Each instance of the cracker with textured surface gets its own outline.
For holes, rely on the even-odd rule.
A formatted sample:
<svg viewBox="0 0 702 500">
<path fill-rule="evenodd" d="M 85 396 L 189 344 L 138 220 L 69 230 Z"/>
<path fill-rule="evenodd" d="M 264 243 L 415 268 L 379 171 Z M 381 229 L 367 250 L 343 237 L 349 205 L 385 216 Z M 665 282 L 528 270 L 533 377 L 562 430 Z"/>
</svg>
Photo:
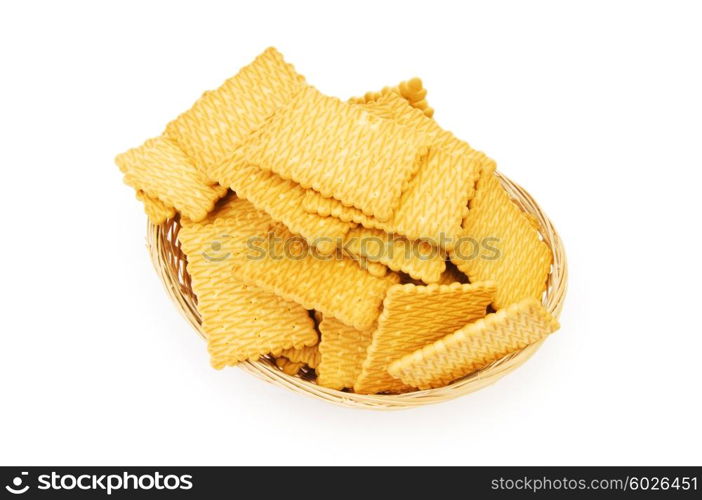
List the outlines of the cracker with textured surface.
<svg viewBox="0 0 702 500">
<path fill-rule="evenodd" d="M 148 140 L 142 145 L 117 156 L 115 160 L 123 174 L 125 183 L 153 198 L 157 198 L 167 206 L 171 206 L 187 217 L 193 220 L 202 220 L 213 207 L 217 200 L 226 193 L 226 188 L 212 184 L 204 178 L 192 162 L 173 141 L 160 137 Z"/>
<path fill-rule="evenodd" d="M 325 254 L 331 253 L 348 232 L 355 224 L 341 221 L 332 217 L 324 217 L 306 212 L 301 205 L 307 191 L 295 182 L 285 179 L 270 171 L 266 171 L 254 165 L 248 164 L 235 165 L 231 162 L 224 162 L 221 171 L 216 177 L 222 185 L 228 186 L 242 198 L 249 200 L 255 207 L 266 212 L 274 219 L 283 223 L 291 231 L 302 236 L 309 243 Z"/>
<path fill-rule="evenodd" d="M 301 235 L 323 253 L 329 253 L 334 248 L 329 240 L 339 240 L 354 225 L 348 218 L 346 222 L 337 221 L 340 217 L 329 217 L 331 209 L 324 213 L 324 206 L 332 206 L 339 201 L 330 198 L 326 198 L 311 190 L 306 190 L 296 183 L 285 179 L 270 171 L 266 172 L 254 165 L 237 166 L 235 158 L 229 158 L 210 166 L 208 171 L 210 176 L 223 186 L 228 186 L 240 195 L 253 203 L 260 209 L 265 211 L 275 219 L 282 222 L 293 232 Z M 368 107 L 374 110 L 376 115 L 393 119 L 395 113 L 390 102 L 397 106 L 397 102 L 385 97 L 383 93 L 392 92 L 397 94 L 412 105 L 424 110 L 426 92 L 419 79 L 413 79 L 393 87 L 388 87 L 379 92 L 369 92 L 362 98 L 354 99 L 350 102 L 365 103 L 374 103 Z M 307 193 L 314 193 L 318 195 L 322 205 L 319 211 L 322 218 L 316 217 L 317 210 L 303 209 Z M 373 224 L 373 219 L 368 216 L 368 225 Z M 339 203 L 340 208 L 345 206 Z"/>
<path fill-rule="evenodd" d="M 213 258 L 226 260 L 235 276 L 245 282 L 255 284 L 263 289 L 300 304 L 306 309 L 315 309 L 361 329 L 366 328 L 373 324 L 379 315 L 382 302 L 388 288 L 399 281 L 399 277 L 392 272 L 383 278 L 374 277 L 349 258 L 343 258 L 335 254 L 323 257 L 314 254 L 302 237 L 294 235 L 281 224 L 276 222 L 265 213 L 256 209 L 249 201 L 234 197 L 221 206 L 205 222 L 211 221 L 212 231 L 203 238 L 183 244 L 187 254 L 196 251 L 206 254 L 212 251 L 214 241 L 217 249 Z"/>
<path fill-rule="evenodd" d="M 383 231 L 358 227 L 350 230 L 344 241 L 344 249 L 352 255 L 362 257 L 371 262 L 381 263 L 395 271 L 403 272 L 414 278 L 429 283 L 437 282 L 445 268 L 445 259 L 442 251 L 427 242 L 416 240 L 412 241 L 400 236 L 388 234 Z"/>
<path fill-rule="evenodd" d="M 404 236 L 412 240 L 423 239 L 435 242 L 450 250 L 462 231 L 462 224 L 468 212 L 468 202 L 473 192 L 478 173 L 483 165 L 494 163 L 482 153 L 474 150 L 464 155 L 449 154 L 439 149 L 431 148 L 425 163 L 410 182 L 402 197 L 399 206 L 389 221 L 382 221 L 371 217 L 352 207 L 347 207 L 333 199 L 323 197 L 318 193 L 308 190 L 303 201 L 305 211 L 324 216 L 331 216 L 344 221 L 356 223 L 370 229 L 377 229 Z"/>
<path fill-rule="evenodd" d="M 229 187 L 253 203 L 260 209 L 265 211 L 275 219 L 284 223 L 292 232 L 302 235 L 309 243 L 315 245 L 322 253 L 328 253 L 333 249 L 327 240 L 340 238 L 354 223 L 341 225 L 337 220 L 328 220 L 343 218 L 331 213 L 332 209 L 338 201 L 332 198 L 326 198 L 311 190 L 306 190 L 294 182 L 285 180 L 273 172 L 263 173 L 255 165 L 247 165 L 237 168 L 233 158 L 222 158 L 222 161 L 211 163 L 208 169 L 208 174 L 221 185 Z M 360 98 L 353 98 L 348 102 L 366 104 L 376 115 L 393 120 L 397 112 L 393 107 L 399 108 L 397 101 L 384 95 L 389 92 L 397 94 L 412 106 L 418 108 L 430 116 L 433 111 L 428 106 L 425 99 L 426 92 L 420 79 L 416 78 L 404 81 L 394 87 L 387 87 L 379 92 L 369 92 Z M 307 193 L 316 193 L 321 201 L 319 212 L 324 217 L 320 220 L 311 214 L 318 214 L 316 209 L 303 208 Z M 284 69 L 281 62 L 279 71 L 291 79 L 289 69 Z M 368 220 L 367 225 L 372 228 L 373 218 L 366 216 Z M 407 125 L 421 125 L 422 121 L 416 120 Z M 323 214 L 326 206 L 332 207 Z M 381 221 L 377 221 L 378 227 L 382 226 Z M 338 203 L 340 207 L 345 208 L 343 204 Z M 362 217 L 364 212 L 358 211 Z M 345 219 L 349 223 L 352 219 Z"/>
<path fill-rule="evenodd" d="M 144 210 L 152 224 L 157 225 L 164 223 L 167 220 L 175 216 L 176 212 L 175 208 L 167 205 L 157 198 L 153 198 L 147 195 L 142 190 L 136 190 L 136 198 L 144 204 Z"/>
<path fill-rule="evenodd" d="M 218 181 L 213 177 L 209 177 L 208 170 L 228 157 L 236 146 L 247 136 L 261 125 L 276 109 L 285 104 L 305 85 L 304 77 L 296 73 L 292 65 L 284 61 L 283 57 L 275 48 L 268 48 L 251 63 L 243 68 L 233 77 L 224 82 L 218 89 L 204 93 L 189 110 L 167 125 L 165 135 L 176 141 L 197 167 L 213 181 Z"/>
<path fill-rule="evenodd" d="M 230 257 L 220 243 L 229 240 L 238 232 L 266 231 L 270 223 L 265 215 L 250 211 L 235 198 L 231 203 L 243 209 L 234 213 L 227 207 L 216 217 L 201 223 L 184 222 L 178 237 L 188 261 L 187 266 L 193 289 L 198 299 L 198 310 L 202 319 L 202 328 L 207 338 L 212 367 L 219 368 L 246 360 L 255 360 L 265 354 L 291 348 L 300 348 L 318 343 L 318 336 L 307 310 L 299 305 L 253 285 L 244 283 L 234 276 Z"/>
<path fill-rule="evenodd" d="M 485 316 L 487 306 L 492 302 L 495 292 L 495 284 L 488 282 L 487 283 L 416 286 L 411 284 L 399 285 L 391 287 L 383 303 L 383 311 L 380 317 L 359 376 L 354 385 L 354 391 L 360 393 L 397 392 L 408 390 L 412 387 L 391 376 L 387 371 L 390 363 L 456 330 L 469 322 Z"/>
<path fill-rule="evenodd" d="M 528 217 L 510 198 L 494 174 L 494 170 L 488 168 L 481 174 L 476 190 L 476 194 L 471 203 L 469 213 L 464 222 L 464 235 L 469 238 L 458 244 L 449 254 L 451 261 L 473 281 L 486 280 L 494 280 L 498 286 L 495 307 L 499 309 L 528 297 L 540 299 L 546 288 L 547 279 L 552 261 L 552 254 L 549 247 L 541 238 L 532 218 Z M 491 237 L 491 246 L 497 248 L 500 254 L 494 258 L 474 257 L 474 241 L 484 241 Z"/>
<path fill-rule="evenodd" d="M 362 364 L 372 337 L 373 329 L 359 330 L 346 325 L 335 319 L 327 316 L 323 318 L 319 326 L 321 337 L 319 348 L 321 360 L 317 370 L 318 374 L 317 383 L 322 386 L 339 390 L 352 387 L 360 373 Z"/>
<path fill-rule="evenodd" d="M 467 213 L 468 202 L 474 194 L 474 188 L 482 166 L 493 162 L 482 153 L 475 150 L 417 110 L 411 107 L 402 99 L 389 92 L 377 100 L 360 106 L 370 112 L 384 118 L 393 120 L 400 125 L 412 128 L 427 137 L 431 146 L 429 155 L 403 193 L 397 209 L 389 220 L 383 221 L 350 207 L 312 191 L 306 193 L 303 205 L 306 211 L 320 215 L 330 215 L 345 221 L 357 223 L 371 229 L 381 229 L 387 232 L 403 235 L 411 239 L 427 239 L 439 242 L 446 248 L 450 248 L 461 232 L 461 225 Z"/>
<path fill-rule="evenodd" d="M 297 74 L 275 49 L 270 48 L 215 91 L 206 92 L 190 109 L 168 125 L 164 134 L 118 156 L 116 162 L 125 175 L 125 182 L 138 190 L 142 190 L 150 200 L 144 201 L 146 212 L 156 224 L 167 218 L 165 209 L 150 202 L 158 198 L 166 207 L 171 207 L 192 220 L 201 220 L 214 203 L 224 192 L 207 174 L 207 168 L 228 156 L 237 144 L 305 85 L 303 77 Z"/>
<path fill-rule="evenodd" d="M 261 258 L 250 258 L 252 253 L 236 258 L 237 275 L 247 282 L 252 282 L 263 288 L 300 304 L 307 309 L 314 309 L 360 329 L 368 328 L 375 322 L 380 312 L 380 307 L 388 288 L 399 281 L 399 277 L 393 272 L 382 278 L 374 277 L 351 259 L 333 255 L 323 258 L 310 252 L 305 240 L 295 236 L 280 224 L 260 242 L 260 248 L 268 249 Z"/>
<path fill-rule="evenodd" d="M 202 221 L 194 221 L 185 217 L 181 218 L 181 227 L 187 230 L 194 229 L 202 229 L 202 238 L 196 239 L 194 243 L 187 243 L 191 245 L 197 244 L 203 248 L 212 241 L 206 239 L 212 234 L 204 232 L 204 226 L 210 225 L 221 229 L 220 233 L 241 235 L 260 234 L 265 234 L 277 224 L 264 212 L 259 210 L 251 203 L 237 196 L 233 192 L 228 195 L 221 199 L 212 211 Z"/>
<path fill-rule="evenodd" d="M 241 161 L 251 163 L 319 192 L 324 196 L 334 198 L 380 220 L 387 220 L 396 208 L 403 191 L 423 161 L 427 151 L 425 135 L 409 127 L 404 127 L 365 111 L 363 107 L 345 103 L 335 98 L 326 96 L 311 87 L 306 87 L 286 105 L 280 108 L 258 129 L 245 140 L 235 156 Z"/>
<path fill-rule="evenodd" d="M 315 345 L 299 348 L 291 348 L 282 350 L 279 356 L 282 356 L 295 363 L 301 363 L 308 366 L 313 369 L 318 367 L 321 359 L 321 355 L 319 349 L 319 344 Z"/>
<path fill-rule="evenodd" d="M 559 328 L 558 322 L 534 299 L 526 299 L 468 325 L 455 332 L 392 363 L 389 368 L 390 373 L 407 384 L 423 389 L 445 386 L 455 380 L 480 369 L 495 361 L 542 339 Z"/>
</svg>

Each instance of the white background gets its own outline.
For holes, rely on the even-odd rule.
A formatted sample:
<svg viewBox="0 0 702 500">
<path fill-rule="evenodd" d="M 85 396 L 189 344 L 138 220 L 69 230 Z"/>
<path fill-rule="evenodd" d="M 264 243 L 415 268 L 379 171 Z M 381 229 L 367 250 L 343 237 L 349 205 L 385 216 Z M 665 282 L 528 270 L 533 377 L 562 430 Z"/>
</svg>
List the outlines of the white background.
<svg viewBox="0 0 702 500">
<path fill-rule="evenodd" d="M 702 341 L 699 203 L 702 135 L 701 12 L 693 2 L 581 2 L 404 2 L 202 2 L 18 2 L 0 7 L 0 157 L 2 172 L 0 387 L 0 464 L 701 464 L 700 395 Z M 487 389 L 448 403 L 401 412 L 373 412 L 339 408 L 269 386 L 236 369 L 211 370 L 204 345 L 176 311 L 153 270 L 145 248 L 145 215 L 113 163 L 114 155 L 155 135 L 204 91 L 215 87 L 272 44 L 319 90 L 345 98 L 417 75 L 423 78 L 439 123 L 496 159 L 501 170 L 530 190 L 554 221 L 565 242 L 572 276 L 561 328 L 527 364 Z"/>
</svg>

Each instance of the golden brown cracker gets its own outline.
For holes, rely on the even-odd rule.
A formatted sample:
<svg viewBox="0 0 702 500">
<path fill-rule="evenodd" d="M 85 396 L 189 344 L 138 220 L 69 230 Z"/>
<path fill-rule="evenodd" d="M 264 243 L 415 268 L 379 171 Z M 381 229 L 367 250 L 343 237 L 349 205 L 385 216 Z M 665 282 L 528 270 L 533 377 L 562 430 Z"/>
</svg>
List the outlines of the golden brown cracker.
<svg viewBox="0 0 702 500">
<path fill-rule="evenodd" d="M 327 254 L 333 252 L 344 237 L 355 224 L 341 221 L 332 217 L 321 217 L 316 214 L 307 213 L 302 205 L 306 190 L 296 183 L 285 179 L 270 171 L 266 171 L 254 165 L 248 164 L 235 165 L 225 161 L 215 175 L 219 182 L 235 191 L 237 195 L 250 201 L 255 207 L 268 213 L 272 218 L 285 224 L 290 231 L 300 235 L 310 244 L 314 246 L 322 253 Z"/>
<path fill-rule="evenodd" d="M 231 158 L 217 165 L 213 165 L 210 170 L 211 177 L 221 184 L 228 186 L 241 196 L 248 199 L 260 209 L 265 211 L 275 219 L 282 222 L 293 232 L 301 235 L 311 244 L 315 246 L 323 253 L 331 253 L 345 233 L 355 224 L 337 221 L 338 217 L 328 217 L 331 213 L 319 213 L 305 208 L 304 201 L 307 197 L 307 193 L 317 193 L 311 190 L 305 190 L 297 183 L 283 179 L 271 171 L 263 171 L 254 165 L 237 165 L 237 158 Z M 383 98 L 377 93 L 373 107 L 379 116 L 386 115 L 392 118 L 394 110 L 384 111 L 397 102 Z M 402 83 L 392 90 L 399 93 L 402 87 L 406 99 L 411 102 L 411 96 L 417 97 L 421 92 L 417 93 L 416 82 L 411 81 Z M 323 205 L 337 203 L 337 200 L 320 196 Z M 421 125 L 422 121 L 414 120 Z M 322 217 L 317 217 L 313 214 L 322 215 Z M 410 122 L 411 126 L 418 124 Z"/>
<path fill-rule="evenodd" d="M 411 241 L 403 237 L 386 233 L 382 231 L 358 227 L 349 231 L 344 241 L 344 249 L 352 255 L 362 257 L 371 262 L 381 263 L 395 271 L 402 272 L 428 283 L 437 282 L 445 268 L 445 259 L 442 251 L 427 242 L 415 240 Z"/>
<path fill-rule="evenodd" d="M 238 235 L 265 234 L 274 227 L 277 223 L 264 212 L 257 209 L 253 204 L 239 197 L 234 193 L 230 193 L 219 201 L 213 210 L 201 221 L 193 221 L 185 217 L 181 218 L 182 229 L 199 228 L 210 225 L 220 228 L 222 233 L 230 233 Z M 203 249 L 210 241 L 206 239 L 211 235 L 202 230 L 203 237 L 196 239 L 192 238 L 187 242 L 183 242 L 184 249 L 189 245 L 198 245 Z"/>
<path fill-rule="evenodd" d="M 360 393 L 395 392 L 407 390 L 408 386 L 390 375 L 387 370 L 390 363 L 456 330 L 467 323 L 484 316 L 488 305 L 494 299 L 495 289 L 494 283 L 485 283 L 417 286 L 410 284 L 391 286 L 383 303 L 383 311 L 380 317 L 359 376 L 354 385 L 354 391 Z"/>
<path fill-rule="evenodd" d="M 406 384 L 423 389 L 446 386 L 455 380 L 482 368 L 490 363 L 540 340 L 559 328 L 558 322 L 541 305 L 537 300 L 529 298 L 467 325 L 461 329 L 391 363 L 389 370 L 390 374 L 400 379 Z"/>
<path fill-rule="evenodd" d="M 318 374 L 317 383 L 322 386 L 339 390 L 353 386 L 361 370 L 362 363 L 366 356 L 366 351 L 371 341 L 373 328 L 358 330 L 326 315 L 319 325 L 321 336 L 319 351 L 321 355 L 321 361 L 318 367 Z"/>
<path fill-rule="evenodd" d="M 316 333 L 312 320 L 299 305 L 252 285 L 245 284 L 230 275 L 225 281 L 215 284 L 217 291 L 211 297 L 201 286 L 198 307 L 203 319 L 202 330 L 207 336 L 212 365 L 216 368 L 234 364 L 247 359 L 254 360 L 269 352 L 284 349 L 301 349 L 306 345 L 316 341 Z"/>
<path fill-rule="evenodd" d="M 195 221 L 202 220 L 213 207 L 217 200 L 226 193 L 226 188 L 212 184 L 203 177 L 188 157 L 170 140 L 160 137 L 148 140 L 141 146 L 129 150 L 117 156 L 116 162 L 124 174 L 125 183 L 153 198 L 157 198 L 167 206 L 171 206 L 187 217 Z"/>
<path fill-rule="evenodd" d="M 353 260 L 332 255 L 324 257 L 311 252 L 304 240 L 291 234 L 285 227 L 279 226 L 260 243 L 259 248 L 237 259 L 237 274 L 246 281 L 254 283 L 281 296 L 297 302 L 306 308 L 321 311 L 359 329 L 367 328 L 374 323 L 380 312 L 380 306 L 388 288 L 400 280 L 393 272 L 382 278 L 377 278 L 361 268 Z M 260 258 L 251 258 L 259 254 L 264 247 L 266 253 Z"/>
<path fill-rule="evenodd" d="M 327 197 L 333 197 L 381 220 L 387 220 L 393 213 L 407 184 L 419 167 L 427 153 L 424 135 L 409 127 L 402 127 L 393 121 L 383 119 L 366 111 L 360 106 L 350 105 L 332 97 L 325 96 L 312 87 L 306 87 L 286 105 L 280 108 L 257 130 L 244 141 L 236 156 L 242 161 L 253 164 L 296 182 L 305 188 L 312 188 Z"/>
<path fill-rule="evenodd" d="M 257 127 L 278 107 L 304 86 L 304 78 L 297 74 L 275 49 L 270 48 L 218 89 L 204 94 L 191 109 L 169 124 L 164 134 L 118 156 L 116 162 L 125 175 L 125 182 L 148 196 L 149 201 L 145 201 L 145 209 L 156 224 L 167 218 L 165 208 L 154 205 L 151 200 L 159 199 L 166 207 L 171 207 L 192 220 L 202 220 L 216 201 L 225 191 L 207 176 L 207 167 L 228 156 L 241 139 Z"/>
<path fill-rule="evenodd" d="M 136 198 L 144 204 L 144 210 L 152 224 L 157 225 L 164 223 L 167 220 L 175 216 L 176 212 L 175 208 L 167 205 L 157 198 L 152 198 L 140 190 L 136 190 Z"/>
<path fill-rule="evenodd" d="M 276 222 L 263 212 L 259 211 L 248 201 L 235 197 L 219 209 L 212 221 L 213 230 L 207 236 L 183 245 L 187 252 L 199 251 L 204 254 L 211 251 L 213 239 L 217 242 L 217 257 L 226 259 L 235 276 L 248 283 L 253 283 L 263 289 L 300 304 L 306 309 L 315 309 L 361 329 L 369 327 L 378 317 L 382 301 L 388 288 L 400 280 L 394 273 L 382 278 L 376 278 L 361 268 L 353 260 L 335 255 L 321 256 L 314 253 L 302 238 L 294 235 L 282 225 Z"/>
<path fill-rule="evenodd" d="M 499 284 L 495 304 L 497 309 L 530 297 L 540 300 L 545 288 L 552 261 L 552 254 L 550 249 L 540 236 L 533 220 L 526 216 L 510 198 L 495 175 L 493 169 L 487 168 L 481 175 L 476 188 L 476 194 L 470 205 L 470 210 L 464 222 L 464 234 L 458 244 L 449 254 L 452 262 L 473 281 L 492 280 Z M 475 253 L 475 243 L 487 244 L 496 251 Z"/>
<path fill-rule="evenodd" d="M 202 318 L 202 328 L 208 340 L 208 347 L 213 367 L 220 368 L 249 359 L 254 360 L 265 354 L 291 348 L 300 348 L 318 343 L 318 336 L 308 311 L 297 304 L 250 284 L 245 284 L 234 276 L 231 265 L 233 248 L 226 245 L 238 234 L 266 233 L 271 225 L 271 220 L 264 214 L 257 211 L 247 202 L 232 196 L 205 220 L 195 223 L 183 218 L 178 238 L 187 257 L 187 269 L 190 276 L 193 289 L 198 299 L 198 310 Z"/>
<path fill-rule="evenodd" d="M 213 367 L 220 368 L 246 360 L 254 360 L 270 352 L 279 352 L 284 349 L 297 348 L 316 344 L 318 338 L 314 323 L 306 310 L 297 304 L 250 284 L 244 283 L 234 276 L 231 266 L 231 259 L 221 246 L 221 242 L 230 239 L 233 232 L 242 230 L 265 229 L 267 221 L 251 212 L 246 213 L 241 212 L 237 217 L 221 218 L 203 223 L 185 223 L 177 236 L 188 259 L 187 269 L 191 279 L 192 287 L 198 299 L 198 310 L 202 319 L 202 328 L 208 340 L 208 349 Z"/>
<path fill-rule="evenodd" d="M 297 183 L 283 179 L 273 172 L 264 173 L 254 165 L 236 166 L 233 157 L 210 165 L 208 172 L 210 177 L 222 185 L 228 186 L 269 214 L 274 219 L 282 222 L 293 232 L 301 235 L 311 244 L 317 247 L 323 253 L 330 253 L 337 246 L 331 241 L 340 239 L 352 224 L 345 225 L 335 220 L 343 217 L 344 214 L 331 214 L 331 209 L 324 214 L 324 206 L 336 207 L 337 200 L 320 196 L 318 201 L 315 197 L 315 202 L 321 201 L 318 215 L 323 215 L 322 219 L 312 216 L 318 211 L 305 206 L 304 200 L 308 198 L 307 193 L 319 194 L 311 190 L 305 190 Z M 396 87 L 387 87 L 379 92 L 368 92 L 363 98 L 351 99 L 350 102 L 365 103 L 373 102 L 371 108 L 377 116 L 393 118 L 398 114 L 398 102 L 383 96 L 388 91 L 401 96 L 410 104 L 426 112 L 432 109 L 426 106 L 426 92 L 419 78 L 399 83 Z M 373 227 L 373 217 L 365 216 L 367 227 Z M 415 126 L 424 124 L 420 119 L 407 124 Z M 381 268 L 376 266 L 371 272 L 379 273 Z M 362 217 L 364 212 L 358 211 Z M 382 223 L 377 221 L 380 228 Z M 350 222 L 349 218 L 343 222 Z M 306 217 L 302 212 L 308 213 Z M 340 207 L 345 208 L 341 203 Z"/>
<path fill-rule="evenodd" d="M 443 129 L 433 120 L 429 119 L 418 110 L 411 107 L 402 99 L 389 93 L 376 100 L 362 106 L 370 112 L 387 119 L 394 119 L 398 124 L 412 128 L 428 137 L 431 146 L 428 158 L 411 180 L 403 193 L 397 209 L 389 220 L 381 221 L 354 208 L 346 206 L 333 199 L 326 198 L 313 191 L 306 193 L 303 206 L 306 211 L 323 215 L 330 215 L 345 221 L 357 223 L 371 229 L 381 229 L 387 232 L 403 235 L 411 239 L 425 239 L 433 241 L 445 248 L 450 248 L 461 233 L 461 224 L 467 213 L 467 205 L 474 193 L 474 186 L 483 164 L 492 163 L 490 159 Z"/>
<path fill-rule="evenodd" d="M 305 79 L 295 71 L 294 67 L 285 61 L 280 53 L 274 48 L 268 48 L 251 63 L 243 68 L 233 77 L 224 82 L 217 90 L 205 92 L 195 103 L 192 108 L 167 125 L 165 135 L 176 141 L 203 174 L 207 174 L 208 169 L 226 159 L 243 138 L 259 127 L 277 108 L 287 103 L 305 84 Z M 213 182 L 217 180 L 210 177 Z"/>
<path fill-rule="evenodd" d="M 387 232 L 405 236 L 410 239 L 424 239 L 446 248 L 451 248 L 462 232 L 462 223 L 467 214 L 467 204 L 481 166 L 492 161 L 480 152 L 473 151 L 464 155 L 449 154 L 439 149 L 430 149 L 426 164 L 417 173 L 403 194 L 400 204 L 389 221 L 382 221 L 371 217 L 352 207 L 347 207 L 333 199 L 323 197 L 313 191 L 308 190 L 303 201 L 305 211 L 325 216 L 332 216 L 343 221 L 356 223 L 370 229 L 379 229 Z"/>
<path fill-rule="evenodd" d="M 466 206 L 482 163 L 491 162 L 484 154 L 474 150 L 465 154 L 451 154 L 439 149 L 431 149 L 425 166 L 421 168 L 403 195 L 402 202 L 395 212 L 391 228 L 392 232 L 403 235 L 411 239 L 426 239 L 446 248 L 451 248 L 454 241 L 461 232 L 461 225 L 466 214 Z"/>
</svg>

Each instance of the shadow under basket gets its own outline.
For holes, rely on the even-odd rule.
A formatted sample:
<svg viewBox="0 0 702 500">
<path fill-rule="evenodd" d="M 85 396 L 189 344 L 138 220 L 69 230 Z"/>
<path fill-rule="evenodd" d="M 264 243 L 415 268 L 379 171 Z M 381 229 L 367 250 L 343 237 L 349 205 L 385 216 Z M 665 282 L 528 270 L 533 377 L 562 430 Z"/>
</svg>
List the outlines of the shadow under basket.
<svg viewBox="0 0 702 500">
<path fill-rule="evenodd" d="M 510 354 L 471 374 L 444 387 L 400 394 L 367 395 L 330 389 L 317 385 L 308 372 L 301 371 L 298 375 L 291 376 L 279 369 L 270 357 L 264 357 L 257 361 L 242 362 L 237 366 L 266 381 L 293 391 L 347 407 L 386 410 L 407 408 L 446 401 L 476 391 L 493 383 L 525 362 L 541 345 L 545 339 L 521 350 Z M 197 302 L 186 267 L 186 258 L 181 249 L 177 237 L 180 227 L 177 217 L 157 226 L 149 224 L 147 230 L 147 243 L 154 266 L 169 294 L 183 315 L 200 335 L 205 338 L 201 328 L 201 318 L 197 308 Z M 553 262 L 543 299 L 544 306 L 555 318 L 560 315 L 567 287 L 567 264 L 563 245 L 553 225 L 535 201 L 524 189 L 501 174 L 496 173 L 503 186 L 516 204 L 524 211 L 534 216 L 540 227 L 540 233 L 553 253 Z"/>
</svg>

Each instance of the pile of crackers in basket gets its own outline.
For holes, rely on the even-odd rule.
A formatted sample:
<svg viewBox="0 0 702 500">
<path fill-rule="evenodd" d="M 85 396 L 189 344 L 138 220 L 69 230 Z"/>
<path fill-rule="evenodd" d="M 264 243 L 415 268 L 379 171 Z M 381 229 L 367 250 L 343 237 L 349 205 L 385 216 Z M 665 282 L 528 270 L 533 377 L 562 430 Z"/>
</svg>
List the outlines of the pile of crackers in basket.
<svg viewBox="0 0 702 500">
<path fill-rule="evenodd" d="M 219 368 L 266 357 L 288 374 L 302 374 L 324 387 L 367 394 L 396 393 L 444 386 L 540 339 L 559 328 L 557 321 L 540 305 L 552 261 L 552 252 L 539 233 L 538 223 L 513 202 L 495 174 L 495 162 L 439 126 L 428 103 L 421 81 L 417 78 L 345 101 L 324 94 L 311 85 L 271 47 L 216 90 L 205 92 L 193 107 L 168 124 L 162 135 L 116 157 L 126 183 L 134 189 L 153 225 L 178 221 L 178 240 L 187 259 L 187 267 L 213 366 Z"/>
</svg>

